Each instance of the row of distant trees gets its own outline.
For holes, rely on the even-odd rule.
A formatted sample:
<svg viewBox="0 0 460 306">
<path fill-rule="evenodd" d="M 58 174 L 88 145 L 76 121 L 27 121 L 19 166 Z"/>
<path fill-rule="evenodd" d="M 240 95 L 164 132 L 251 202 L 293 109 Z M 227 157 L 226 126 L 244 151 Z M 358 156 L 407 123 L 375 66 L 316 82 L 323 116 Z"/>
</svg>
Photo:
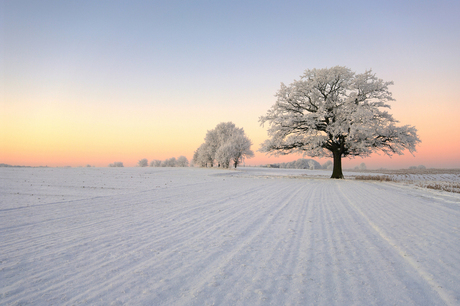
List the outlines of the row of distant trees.
<svg viewBox="0 0 460 306">
<path fill-rule="evenodd" d="M 312 159 L 304 159 L 302 158 L 291 162 L 281 163 L 276 163 L 267 165 L 267 167 L 274 168 L 298 169 L 307 169 L 312 170 L 319 169 L 327 169 L 327 164 L 332 166 L 332 162 L 326 163 L 324 168 L 321 164 L 316 161 Z"/>
<path fill-rule="evenodd" d="M 108 165 L 110 167 L 124 167 L 123 162 L 115 162 Z"/>
<path fill-rule="evenodd" d="M 295 161 L 283 163 L 268 164 L 267 167 L 274 168 L 298 169 L 302 169 L 317 170 L 317 169 L 332 170 L 333 166 L 332 161 L 327 161 L 322 165 L 318 162 L 312 159 L 304 159 L 302 158 Z M 411 170 L 425 170 L 426 168 L 423 164 L 418 166 L 412 166 L 408 168 Z M 367 167 L 365 163 L 361 163 L 360 165 L 354 167 L 354 170 L 367 170 Z"/>
<path fill-rule="evenodd" d="M 208 130 L 204 140 L 206 141 L 194 152 L 194 155 L 192 161 L 194 165 L 202 167 L 212 167 L 215 165 L 222 168 L 229 168 L 232 164 L 235 168 L 244 161 L 245 158 L 250 158 L 254 156 L 254 152 L 250 148 L 252 143 L 245 133 L 243 128 L 237 128 L 233 122 L 221 122 L 212 130 Z"/>
<path fill-rule="evenodd" d="M 184 156 L 181 156 L 176 159 L 177 158 L 173 157 L 162 161 L 154 159 L 149 163 L 147 159 L 143 159 L 139 160 L 138 165 L 140 167 L 148 167 L 146 166 L 155 167 L 188 167 L 189 163 L 188 159 Z"/>
</svg>

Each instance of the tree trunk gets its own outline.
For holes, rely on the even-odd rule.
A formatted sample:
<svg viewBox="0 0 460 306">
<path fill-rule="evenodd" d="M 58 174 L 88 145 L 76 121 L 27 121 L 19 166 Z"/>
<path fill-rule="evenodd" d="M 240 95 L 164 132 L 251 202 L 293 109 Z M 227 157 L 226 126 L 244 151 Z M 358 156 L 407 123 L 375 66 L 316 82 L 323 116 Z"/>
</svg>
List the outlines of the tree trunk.
<svg viewBox="0 0 460 306">
<path fill-rule="evenodd" d="M 333 172 L 331 178 L 338 179 L 343 179 L 344 177 L 342 172 L 341 155 L 342 155 L 340 151 L 338 150 L 334 150 L 333 153 Z"/>
</svg>

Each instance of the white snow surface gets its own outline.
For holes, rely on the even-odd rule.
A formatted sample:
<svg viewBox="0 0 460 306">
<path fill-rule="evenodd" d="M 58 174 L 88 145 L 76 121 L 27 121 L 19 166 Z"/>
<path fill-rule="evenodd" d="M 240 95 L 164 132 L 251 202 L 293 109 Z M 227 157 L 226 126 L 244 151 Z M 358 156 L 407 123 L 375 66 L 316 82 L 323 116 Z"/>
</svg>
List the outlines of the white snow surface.
<svg viewBox="0 0 460 306">
<path fill-rule="evenodd" d="M 329 171 L 318 171 L 283 169 L 242 168 L 236 171 L 191 168 L 0 168 L 0 305 L 447 305 L 460 305 L 460 195 L 391 182 L 328 179 Z"/>
</svg>

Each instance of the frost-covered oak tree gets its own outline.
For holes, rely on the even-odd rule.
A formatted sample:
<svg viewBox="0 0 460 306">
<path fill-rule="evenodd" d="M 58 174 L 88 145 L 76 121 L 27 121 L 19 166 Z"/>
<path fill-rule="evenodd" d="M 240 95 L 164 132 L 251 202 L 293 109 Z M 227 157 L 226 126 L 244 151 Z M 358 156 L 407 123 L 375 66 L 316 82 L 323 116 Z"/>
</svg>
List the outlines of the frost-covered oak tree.
<svg viewBox="0 0 460 306">
<path fill-rule="evenodd" d="M 333 172 L 331 178 L 343 178 L 341 161 L 342 157 L 367 156 L 376 151 L 380 151 L 388 155 L 397 154 L 402 155 L 404 150 L 408 149 L 411 153 L 415 152 L 415 146 L 420 142 L 415 127 L 406 125 L 399 127 L 395 125 L 396 121 L 384 108 L 391 108 L 386 102 L 394 100 L 388 88 L 394 82 L 385 82 L 377 77 L 370 70 L 358 75 L 345 67 L 337 66 L 333 68 L 306 70 L 300 79 L 287 86 L 282 83 L 280 90 L 276 93 L 277 100 L 265 116 L 260 117 L 261 124 L 269 123 L 268 129 L 269 139 L 262 144 L 259 151 L 274 155 L 282 155 L 292 153 L 300 153 L 313 157 L 333 157 Z"/>
</svg>

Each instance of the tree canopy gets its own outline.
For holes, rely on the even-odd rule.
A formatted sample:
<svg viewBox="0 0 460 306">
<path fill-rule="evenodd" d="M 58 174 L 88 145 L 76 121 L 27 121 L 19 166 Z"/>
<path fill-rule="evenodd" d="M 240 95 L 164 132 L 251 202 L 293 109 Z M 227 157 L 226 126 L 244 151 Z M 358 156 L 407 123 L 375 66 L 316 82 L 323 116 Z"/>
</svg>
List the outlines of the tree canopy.
<svg viewBox="0 0 460 306">
<path fill-rule="evenodd" d="M 341 157 L 368 156 L 374 152 L 380 151 L 388 155 L 397 154 L 401 155 L 406 148 L 412 153 L 416 151 L 415 147 L 420 141 L 415 127 L 407 125 L 399 127 L 395 125 L 398 121 L 385 110 L 391 107 L 386 103 L 394 100 L 388 88 L 394 82 L 386 82 L 376 77 L 370 69 L 361 74 L 357 74 L 348 68 L 340 66 L 330 68 L 306 70 L 300 78 L 287 86 L 282 83 L 280 89 L 276 94 L 276 103 L 270 108 L 265 116 L 261 116 L 259 120 L 262 125 L 269 123 L 268 131 L 269 139 L 262 144 L 259 151 L 274 155 L 281 155 L 293 153 L 300 153 L 313 157 L 333 157 L 334 164 L 331 178 L 343 178 L 341 162 Z"/>
</svg>

